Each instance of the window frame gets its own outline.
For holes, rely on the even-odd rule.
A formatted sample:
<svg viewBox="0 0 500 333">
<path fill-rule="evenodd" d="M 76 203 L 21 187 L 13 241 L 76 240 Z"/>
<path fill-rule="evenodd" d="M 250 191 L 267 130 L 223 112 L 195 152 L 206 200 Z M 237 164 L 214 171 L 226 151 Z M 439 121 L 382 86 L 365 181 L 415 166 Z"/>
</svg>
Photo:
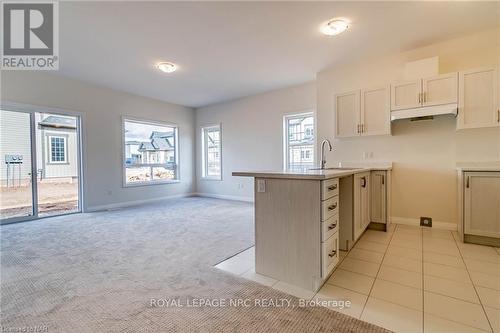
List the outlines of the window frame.
<svg viewBox="0 0 500 333">
<path fill-rule="evenodd" d="M 122 157 L 121 155 L 122 163 L 122 188 L 131 187 L 146 186 L 170 184 L 181 183 L 180 151 L 180 145 L 179 136 L 180 129 L 178 124 L 170 122 L 166 122 L 141 118 L 137 118 L 132 116 L 122 116 Z M 154 180 L 133 182 L 131 183 L 127 182 L 126 171 L 127 167 L 126 162 L 126 152 L 125 123 L 128 122 L 137 123 L 147 125 L 171 127 L 175 128 L 174 135 L 176 144 L 174 149 L 175 161 L 177 168 L 176 172 L 177 174 L 177 179 L 167 180 Z M 146 165 L 152 167 L 162 167 L 166 165 L 163 163 L 155 164 L 147 163 Z"/>
<path fill-rule="evenodd" d="M 313 110 L 306 110 L 297 112 L 285 114 L 283 117 L 283 122 L 282 124 L 283 128 L 282 132 L 283 144 L 283 170 L 289 170 L 289 140 L 290 138 L 287 125 L 289 120 L 306 117 L 313 117 L 313 165 L 316 165 L 317 137 L 316 135 L 317 131 L 316 112 Z"/>
<path fill-rule="evenodd" d="M 53 164 L 58 165 L 69 164 L 68 159 L 68 152 L 67 145 L 68 139 L 67 135 L 60 135 L 53 133 L 47 133 L 46 136 L 47 136 L 48 144 L 47 143 L 48 149 L 48 164 Z M 56 161 L 52 159 L 52 138 L 63 139 L 64 160 L 62 161 Z"/>
<path fill-rule="evenodd" d="M 215 124 L 205 125 L 201 126 L 201 153 L 202 151 L 201 158 L 201 168 L 202 172 L 201 177 L 202 180 L 208 180 L 223 181 L 222 173 L 223 175 L 223 155 L 222 151 L 223 147 L 223 142 L 222 123 L 217 123 L 219 124 Z M 220 171 L 220 175 L 208 175 L 208 170 L 207 155 L 208 153 L 206 145 L 207 140 L 206 137 L 206 130 L 212 129 L 215 128 L 219 129 L 219 142 L 220 140 L 219 149 L 219 161 L 220 165 L 219 167 Z"/>
</svg>

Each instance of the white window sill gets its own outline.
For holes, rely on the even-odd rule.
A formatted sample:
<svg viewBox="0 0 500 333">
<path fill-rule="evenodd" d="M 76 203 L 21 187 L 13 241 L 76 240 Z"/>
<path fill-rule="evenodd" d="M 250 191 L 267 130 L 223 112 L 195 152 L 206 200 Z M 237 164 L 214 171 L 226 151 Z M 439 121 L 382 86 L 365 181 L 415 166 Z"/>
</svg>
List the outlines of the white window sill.
<svg viewBox="0 0 500 333">
<path fill-rule="evenodd" d="M 163 181 L 159 180 L 161 181 L 152 181 L 140 182 L 128 183 L 124 183 L 123 186 L 124 188 L 131 187 L 147 186 L 158 185 L 173 184 L 180 183 L 180 180 L 169 180 Z"/>
<path fill-rule="evenodd" d="M 215 176 L 208 176 L 206 177 L 202 177 L 201 180 L 212 181 L 222 181 L 222 177 L 220 175 L 219 177 Z"/>
</svg>

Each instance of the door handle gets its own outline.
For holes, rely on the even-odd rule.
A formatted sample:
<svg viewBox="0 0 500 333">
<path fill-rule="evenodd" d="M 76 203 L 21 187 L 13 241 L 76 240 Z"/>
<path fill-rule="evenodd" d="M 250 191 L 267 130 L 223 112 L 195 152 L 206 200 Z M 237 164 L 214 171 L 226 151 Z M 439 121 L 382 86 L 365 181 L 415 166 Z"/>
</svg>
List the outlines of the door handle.
<svg viewBox="0 0 500 333">
<path fill-rule="evenodd" d="M 466 183 L 466 188 L 470 188 L 470 176 L 467 176 Z"/>
<path fill-rule="evenodd" d="M 364 188 L 366 187 L 366 177 L 363 177 L 361 178 L 362 182 L 361 186 Z"/>
<path fill-rule="evenodd" d="M 382 175 L 382 185 L 386 184 L 385 183 L 385 175 Z"/>
<path fill-rule="evenodd" d="M 497 111 L 497 122 L 499 122 L 500 124 L 500 109 L 498 110 Z"/>
</svg>

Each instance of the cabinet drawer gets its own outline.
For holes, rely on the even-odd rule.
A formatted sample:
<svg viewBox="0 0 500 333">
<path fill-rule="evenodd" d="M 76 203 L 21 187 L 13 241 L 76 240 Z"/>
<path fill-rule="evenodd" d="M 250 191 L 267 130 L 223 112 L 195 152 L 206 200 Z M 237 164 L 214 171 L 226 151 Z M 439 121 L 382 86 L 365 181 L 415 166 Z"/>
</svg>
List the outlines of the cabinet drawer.
<svg viewBox="0 0 500 333">
<path fill-rule="evenodd" d="M 330 198 L 336 195 L 338 195 L 339 191 L 339 180 L 340 179 L 336 178 L 335 179 L 331 179 L 323 181 L 322 182 L 322 191 L 321 196 L 322 200 L 325 200 Z"/>
<path fill-rule="evenodd" d="M 321 220 L 324 221 L 338 214 L 339 208 L 338 209 L 339 203 L 339 196 L 335 196 L 333 197 L 321 202 Z"/>
<path fill-rule="evenodd" d="M 339 261 L 338 237 L 339 233 L 337 232 L 334 234 L 324 242 L 322 244 L 322 278 L 326 278 L 333 270 Z"/>
<path fill-rule="evenodd" d="M 339 214 L 336 215 L 321 223 L 322 227 L 322 241 L 325 241 L 338 231 Z"/>
</svg>

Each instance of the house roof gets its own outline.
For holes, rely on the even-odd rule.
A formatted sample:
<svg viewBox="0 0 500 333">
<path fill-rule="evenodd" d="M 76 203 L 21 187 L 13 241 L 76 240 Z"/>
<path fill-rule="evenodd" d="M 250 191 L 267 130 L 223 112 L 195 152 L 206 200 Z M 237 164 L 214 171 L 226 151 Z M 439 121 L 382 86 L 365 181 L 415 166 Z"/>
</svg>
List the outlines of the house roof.
<svg viewBox="0 0 500 333">
<path fill-rule="evenodd" d="M 173 137 L 174 133 L 172 132 L 165 132 L 153 131 L 150 136 L 150 139 L 158 138 L 162 138 Z"/>
<path fill-rule="evenodd" d="M 74 118 L 65 117 L 61 116 L 51 115 L 43 119 L 40 123 L 39 121 L 39 125 L 43 127 L 60 128 L 76 129 L 76 119 Z"/>
</svg>

